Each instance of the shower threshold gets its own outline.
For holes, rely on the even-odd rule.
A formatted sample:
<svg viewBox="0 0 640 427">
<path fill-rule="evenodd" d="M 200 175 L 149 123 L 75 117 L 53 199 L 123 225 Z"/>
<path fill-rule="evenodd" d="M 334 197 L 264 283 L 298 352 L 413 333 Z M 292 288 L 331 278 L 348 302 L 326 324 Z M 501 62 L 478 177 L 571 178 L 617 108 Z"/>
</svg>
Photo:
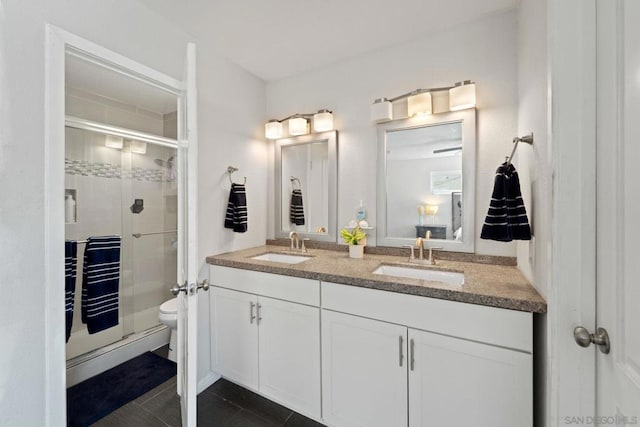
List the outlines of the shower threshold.
<svg viewBox="0 0 640 427">
<path fill-rule="evenodd" d="M 154 350 L 168 343 L 169 343 L 170 332 L 169 328 L 163 325 L 159 325 L 138 333 L 129 334 L 119 341 L 78 356 L 66 362 L 67 380 L 67 388 L 103 372 L 145 352 Z"/>
</svg>

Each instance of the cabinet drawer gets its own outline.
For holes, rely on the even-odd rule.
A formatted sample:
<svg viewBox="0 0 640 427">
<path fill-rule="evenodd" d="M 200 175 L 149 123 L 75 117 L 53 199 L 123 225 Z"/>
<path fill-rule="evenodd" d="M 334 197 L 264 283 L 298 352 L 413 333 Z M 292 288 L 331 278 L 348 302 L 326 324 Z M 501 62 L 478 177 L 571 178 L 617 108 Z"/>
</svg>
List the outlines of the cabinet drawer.
<svg viewBox="0 0 640 427">
<path fill-rule="evenodd" d="M 533 318 L 531 313 L 404 294 L 363 288 L 327 282 L 322 282 L 321 286 L 322 304 L 323 308 L 403 325 L 418 329 L 519 350 L 532 353 Z"/>
<path fill-rule="evenodd" d="M 210 266 L 210 278 L 212 285 L 216 286 L 264 296 L 300 303 L 315 306 L 319 306 L 320 300 L 320 281 L 280 275 L 233 268 L 218 266 Z"/>
</svg>

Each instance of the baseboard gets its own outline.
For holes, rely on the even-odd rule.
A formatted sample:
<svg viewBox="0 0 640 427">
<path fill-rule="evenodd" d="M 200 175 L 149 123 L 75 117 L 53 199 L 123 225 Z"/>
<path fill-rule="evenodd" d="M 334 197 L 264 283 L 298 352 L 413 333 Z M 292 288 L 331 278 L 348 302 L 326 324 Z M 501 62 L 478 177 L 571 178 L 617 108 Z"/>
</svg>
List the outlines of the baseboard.
<svg viewBox="0 0 640 427">
<path fill-rule="evenodd" d="M 197 388 L 197 393 L 199 394 L 221 378 L 222 377 L 218 374 L 213 372 L 214 371 L 209 371 L 205 376 L 198 381 Z"/>
</svg>

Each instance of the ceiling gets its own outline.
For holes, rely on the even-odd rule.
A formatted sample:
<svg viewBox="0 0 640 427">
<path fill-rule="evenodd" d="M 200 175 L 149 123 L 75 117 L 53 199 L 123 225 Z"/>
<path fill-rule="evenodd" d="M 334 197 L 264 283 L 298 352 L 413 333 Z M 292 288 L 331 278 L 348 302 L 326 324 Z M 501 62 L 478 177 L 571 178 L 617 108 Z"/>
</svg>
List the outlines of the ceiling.
<svg viewBox="0 0 640 427">
<path fill-rule="evenodd" d="M 79 58 L 73 55 L 67 55 L 65 62 L 65 84 L 71 88 L 112 100 L 121 103 L 139 108 L 159 114 L 166 114 L 177 110 L 177 97 L 174 95 L 140 81 L 85 60 Z"/>
<path fill-rule="evenodd" d="M 211 0 L 137 0 L 202 40 L 208 40 L 215 49 L 232 61 L 265 81 L 274 81 L 350 57 L 411 40 L 423 35 L 443 30 L 495 12 L 515 8 L 520 0 L 326 0 L 313 2 L 309 0 L 251 0 L 233 1 Z"/>
</svg>

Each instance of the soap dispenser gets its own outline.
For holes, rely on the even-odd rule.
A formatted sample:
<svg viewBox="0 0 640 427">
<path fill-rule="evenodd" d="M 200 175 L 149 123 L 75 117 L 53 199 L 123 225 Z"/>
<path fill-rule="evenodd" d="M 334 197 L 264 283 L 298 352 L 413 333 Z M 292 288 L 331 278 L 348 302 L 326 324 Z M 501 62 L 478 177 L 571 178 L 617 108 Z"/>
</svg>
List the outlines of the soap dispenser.
<svg viewBox="0 0 640 427">
<path fill-rule="evenodd" d="M 356 219 L 358 222 L 362 221 L 366 219 L 366 210 L 363 203 L 363 200 L 360 200 L 360 204 L 356 211 Z"/>
</svg>

